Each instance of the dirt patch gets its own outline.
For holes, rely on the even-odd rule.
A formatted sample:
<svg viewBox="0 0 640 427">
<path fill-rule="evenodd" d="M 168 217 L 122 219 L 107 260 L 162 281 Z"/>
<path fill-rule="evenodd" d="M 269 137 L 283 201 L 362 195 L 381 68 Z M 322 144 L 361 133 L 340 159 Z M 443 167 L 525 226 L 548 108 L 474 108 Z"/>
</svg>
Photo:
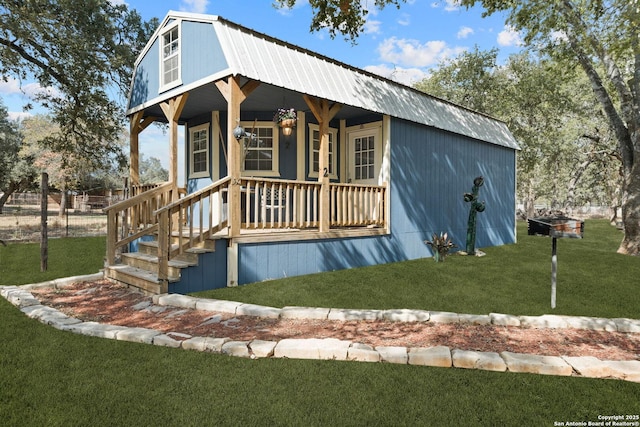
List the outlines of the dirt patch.
<svg viewBox="0 0 640 427">
<path fill-rule="evenodd" d="M 337 338 L 377 346 L 429 347 L 442 345 L 455 349 L 488 352 L 500 352 L 504 351 L 554 356 L 592 356 L 602 360 L 640 360 L 640 334 L 572 329 L 543 329 L 497 326 L 493 325 L 445 324 L 426 322 L 352 321 L 265 319 L 248 316 L 236 316 L 206 311 L 153 305 L 151 298 L 135 292 L 123 286 L 106 281 L 78 283 L 62 290 L 48 289 L 33 290 L 33 295 L 43 303 L 78 319 L 131 327 L 144 327 L 168 333 L 173 332 L 191 336 L 224 337 L 239 341 L 262 340 L 276 341 L 288 338 Z M 187 339 L 175 334 L 176 339 Z"/>
</svg>

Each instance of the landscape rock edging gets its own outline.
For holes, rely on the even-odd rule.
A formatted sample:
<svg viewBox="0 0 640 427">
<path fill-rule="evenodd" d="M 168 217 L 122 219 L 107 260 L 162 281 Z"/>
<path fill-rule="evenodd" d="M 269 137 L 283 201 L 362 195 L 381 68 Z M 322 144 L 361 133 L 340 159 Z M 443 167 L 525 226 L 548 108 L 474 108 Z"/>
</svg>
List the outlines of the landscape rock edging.
<svg viewBox="0 0 640 427">
<path fill-rule="evenodd" d="M 185 334 L 167 333 L 145 328 L 131 328 L 94 322 L 83 322 L 42 304 L 28 291 L 35 288 L 51 287 L 61 288 L 82 280 L 97 280 L 97 274 L 21 286 L 0 286 L 0 294 L 29 317 L 58 329 L 91 336 L 222 354 L 246 358 L 284 358 L 375 362 L 496 371 L 618 379 L 640 383 L 640 360 L 608 361 L 590 357 L 546 356 L 506 352 L 498 353 L 452 349 L 442 346 L 416 348 L 373 346 L 333 338 L 285 339 L 278 341 L 234 341 L 229 338 L 191 337 Z M 185 308 L 194 308 L 240 315 L 250 314 L 267 317 L 302 318 L 307 313 L 311 319 L 341 320 L 371 320 L 452 322 L 503 325 L 559 328 L 563 327 L 624 332 L 640 332 L 640 321 L 633 319 L 610 319 L 548 315 L 536 316 L 516 316 L 492 313 L 485 316 L 415 310 L 361 310 L 296 307 L 274 308 L 229 301 L 201 299 L 183 295 L 165 294 L 153 296 L 153 304 Z"/>
</svg>

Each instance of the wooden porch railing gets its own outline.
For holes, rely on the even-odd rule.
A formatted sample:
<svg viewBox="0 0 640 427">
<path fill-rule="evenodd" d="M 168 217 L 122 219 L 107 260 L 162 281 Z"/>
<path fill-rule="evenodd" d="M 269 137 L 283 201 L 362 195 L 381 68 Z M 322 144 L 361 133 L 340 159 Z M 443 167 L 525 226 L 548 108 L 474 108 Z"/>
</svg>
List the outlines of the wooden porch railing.
<svg viewBox="0 0 640 427">
<path fill-rule="evenodd" d="M 158 227 L 158 280 L 163 281 L 168 280 L 168 264 L 169 260 L 204 241 L 227 226 L 227 219 L 228 211 L 226 207 L 228 190 L 231 179 L 227 177 L 210 185 L 205 188 L 158 209 L 154 213 L 157 219 Z M 175 233 L 177 244 L 173 246 L 171 238 Z"/>
<path fill-rule="evenodd" d="M 242 229 L 302 229 L 317 228 L 319 221 L 319 205 L 321 185 L 318 181 L 295 181 L 259 178 L 243 178 L 241 182 L 242 188 Z M 386 186 L 333 183 L 330 186 L 330 227 L 386 226 Z"/>
<path fill-rule="evenodd" d="M 319 197 L 321 186 L 319 182 L 281 180 L 275 179 L 253 178 L 243 178 L 241 182 L 242 204 L 242 229 L 284 229 L 288 228 L 303 229 L 314 228 L 318 226 L 319 216 Z"/>
<path fill-rule="evenodd" d="M 115 265 L 116 250 L 121 247 L 145 235 L 153 233 L 157 230 L 157 222 L 154 214 L 155 210 L 170 203 L 177 194 L 178 190 L 173 183 L 165 183 L 132 197 L 105 208 L 104 211 L 107 215 L 107 265 Z"/>
<path fill-rule="evenodd" d="M 107 265 L 115 264 L 116 250 L 121 247 L 145 235 L 158 234 L 158 280 L 167 282 L 169 260 L 201 243 L 228 226 L 228 193 L 232 178 L 226 177 L 196 192 L 180 198 L 174 193 L 179 191 L 171 182 L 153 188 L 104 209 L 108 216 Z M 259 178 L 242 178 L 239 182 L 241 194 L 241 230 L 278 229 L 305 230 L 317 228 L 319 223 L 321 183 L 313 181 L 294 181 Z M 387 186 L 378 186 L 332 183 L 330 187 L 330 227 L 341 227 L 386 226 Z"/>
<path fill-rule="evenodd" d="M 384 227 L 386 224 L 386 207 L 387 203 L 386 196 L 386 185 L 381 186 L 335 183 L 330 184 L 330 227 L 339 227 L 376 226 Z"/>
</svg>

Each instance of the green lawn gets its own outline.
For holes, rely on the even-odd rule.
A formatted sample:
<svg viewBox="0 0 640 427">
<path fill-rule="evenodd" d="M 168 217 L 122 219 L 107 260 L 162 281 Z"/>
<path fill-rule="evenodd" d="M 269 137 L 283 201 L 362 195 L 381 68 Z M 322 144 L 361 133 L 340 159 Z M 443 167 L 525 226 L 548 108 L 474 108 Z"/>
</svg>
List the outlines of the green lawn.
<svg viewBox="0 0 640 427">
<path fill-rule="evenodd" d="M 84 237 L 82 238 L 70 238 L 49 239 L 49 247 L 48 268 L 46 272 L 40 272 L 40 245 L 35 243 L 9 244 L 5 247 L 0 245 L 0 286 L 16 285 L 41 282 L 64 277 L 96 273 L 103 267 L 106 248 L 106 237 Z"/>
<path fill-rule="evenodd" d="M 251 360 L 88 337 L 58 331 L 26 317 L 5 300 L 0 298 L 0 421 L 7 426 L 126 426 L 281 425 L 304 426 L 345 425 L 353 426 L 456 425 L 553 426 L 554 422 L 597 421 L 599 415 L 640 414 L 640 384 L 618 381 L 367 363 L 265 359 Z M 495 311 L 510 312 L 504 287 L 496 285 L 506 281 L 481 271 L 485 268 L 514 280 L 520 245 L 536 262 L 548 264 L 531 273 L 520 273 L 521 280 L 538 273 L 545 275 L 538 286 L 546 288 L 529 296 L 532 305 L 539 294 L 541 311 L 548 302 L 550 240 L 542 238 L 526 238 L 521 231 L 518 245 L 487 250 L 487 258 L 449 258 L 444 265 L 425 260 L 389 266 L 389 270 L 363 269 L 274 282 L 274 298 L 264 298 L 266 283 L 213 293 L 218 297 L 281 305 L 333 305 L 377 308 L 411 306 L 440 310 L 483 312 L 493 297 L 498 300 Z M 637 276 L 639 259 L 611 255 L 620 234 L 603 223 L 587 223 L 586 240 L 559 242 L 559 291 L 569 286 L 570 265 L 594 250 L 583 266 L 589 267 L 577 280 L 593 292 L 598 286 L 611 287 L 611 281 L 602 277 L 612 275 L 627 277 L 614 291 L 622 293 L 608 299 L 558 293 L 559 309 L 575 297 L 588 306 L 594 300 L 604 313 L 621 306 L 620 312 L 637 313 L 638 299 L 632 274 Z M 104 240 L 66 239 L 51 253 L 50 272 L 71 275 L 94 273 L 102 264 Z M 37 245 L 19 247 L 0 247 L 0 284 L 21 283 L 48 280 L 50 276 L 28 272 L 39 269 Z M 363 292 L 345 291 L 335 298 L 331 288 L 352 287 L 354 272 L 364 275 L 359 287 L 383 273 L 382 283 L 391 287 L 393 280 L 405 295 L 387 302 L 392 293 L 382 289 L 374 297 Z M 473 297 L 461 297 L 466 293 L 451 271 L 472 272 L 494 297 L 486 296 L 474 306 Z M 419 280 L 428 295 L 411 305 L 412 280 Z M 596 233 L 613 236 L 614 247 L 594 240 Z M 448 281 L 437 286 L 427 285 L 436 272 L 439 280 Z M 449 298 L 460 299 L 460 304 L 446 302 Z M 76 262 L 87 263 L 81 270 Z M 599 265 L 608 266 L 601 274 Z M 608 262 L 600 265 L 603 256 Z"/>
<path fill-rule="evenodd" d="M 443 263 L 435 263 L 431 258 L 406 262 L 296 277 L 198 293 L 198 296 L 233 300 L 277 307 L 292 305 L 298 306 L 383 309 L 404 308 L 479 314 L 502 313 L 521 315 L 559 314 L 616 318 L 621 317 L 640 318 L 640 258 L 617 255 L 616 250 L 622 238 L 622 233 L 609 225 L 607 221 L 598 220 L 586 222 L 584 239 L 558 239 L 557 308 L 551 310 L 551 238 L 527 235 L 525 222 L 518 222 L 518 244 L 484 249 L 485 257 L 465 257 L 452 255 Z"/>
</svg>

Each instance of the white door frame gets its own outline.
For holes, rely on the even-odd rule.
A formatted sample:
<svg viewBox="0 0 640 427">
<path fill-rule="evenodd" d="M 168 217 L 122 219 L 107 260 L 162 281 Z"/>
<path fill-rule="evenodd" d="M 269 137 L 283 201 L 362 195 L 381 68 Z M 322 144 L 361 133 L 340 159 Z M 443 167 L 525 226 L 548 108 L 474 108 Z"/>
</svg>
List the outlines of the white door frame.
<svg viewBox="0 0 640 427">
<path fill-rule="evenodd" d="M 383 159 L 382 122 L 375 122 L 346 128 L 346 183 L 377 185 L 379 182 L 379 178 Z M 373 177 L 368 179 L 356 179 L 355 174 L 355 139 L 364 137 L 367 136 L 374 136 L 374 168 Z"/>
</svg>

